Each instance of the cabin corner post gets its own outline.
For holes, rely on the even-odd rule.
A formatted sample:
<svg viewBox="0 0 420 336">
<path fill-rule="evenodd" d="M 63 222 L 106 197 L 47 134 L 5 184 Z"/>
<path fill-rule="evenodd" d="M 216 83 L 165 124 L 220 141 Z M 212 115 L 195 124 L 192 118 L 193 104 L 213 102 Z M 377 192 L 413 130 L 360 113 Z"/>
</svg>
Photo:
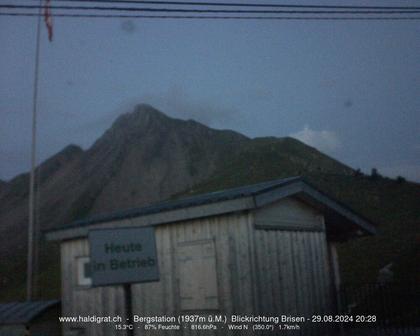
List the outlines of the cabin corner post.
<svg viewBox="0 0 420 336">
<path fill-rule="evenodd" d="M 340 274 L 339 257 L 338 255 L 336 243 L 330 243 L 329 245 L 330 251 L 330 255 L 332 270 L 332 277 L 335 296 L 336 306 L 337 312 L 341 312 L 342 311 L 341 300 L 340 292 L 341 288 L 341 278 Z"/>
<path fill-rule="evenodd" d="M 339 314 L 343 314 L 343 309 L 341 297 L 341 278 L 340 273 L 339 258 L 337 250 L 337 243 L 333 242 L 329 242 L 329 259 L 331 272 L 330 277 L 332 282 L 333 308 L 335 313 Z M 345 335 L 343 325 L 344 324 L 340 323 L 339 330 L 339 335 L 341 336 Z"/>
</svg>

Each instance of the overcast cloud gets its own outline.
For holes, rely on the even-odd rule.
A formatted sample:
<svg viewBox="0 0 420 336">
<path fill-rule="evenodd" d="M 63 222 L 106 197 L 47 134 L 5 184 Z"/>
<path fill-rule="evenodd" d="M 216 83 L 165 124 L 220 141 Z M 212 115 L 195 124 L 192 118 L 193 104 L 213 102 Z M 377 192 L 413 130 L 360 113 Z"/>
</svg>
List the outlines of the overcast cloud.
<svg viewBox="0 0 420 336">
<path fill-rule="evenodd" d="M 341 148 L 341 142 L 338 137 L 336 133 L 332 131 L 326 130 L 317 131 L 310 129 L 308 125 L 304 125 L 306 126 L 300 131 L 292 134 L 290 136 L 295 138 L 305 143 L 306 144 L 316 148 L 319 150 L 329 154 L 337 152 L 337 150 Z"/>
<path fill-rule="evenodd" d="M 38 161 L 44 160 L 71 143 L 87 148 L 104 132 L 121 113 L 128 112 L 138 103 L 149 103 L 171 116 L 186 119 L 194 119 L 215 128 L 233 129 L 250 137 L 291 135 L 349 165 L 367 172 L 374 166 L 383 174 L 400 175 L 419 181 L 420 161 L 420 75 L 420 28 L 419 21 L 211 21 L 91 19 L 62 18 L 54 17 L 54 41 L 50 43 L 42 24 L 38 113 Z M 8 179 L 29 169 L 36 22 L 34 18 L 3 17 L 0 21 L 0 114 L 0 179 Z M 416 1 L 393 1 L 392 5 L 417 5 Z M 357 5 L 377 5 L 380 1 L 355 1 Z M 319 3 L 334 4 L 326 0 Z"/>
</svg>

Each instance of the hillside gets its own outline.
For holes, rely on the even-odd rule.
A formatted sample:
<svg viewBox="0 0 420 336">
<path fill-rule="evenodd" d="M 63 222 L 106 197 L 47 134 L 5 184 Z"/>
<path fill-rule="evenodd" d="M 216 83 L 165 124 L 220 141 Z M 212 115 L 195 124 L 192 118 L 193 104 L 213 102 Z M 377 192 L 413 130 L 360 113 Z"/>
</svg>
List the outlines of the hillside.
<svg viewBox="0 0 420 336">
<path fill-rule="evenodd" d="M 419 205 L 420 199 L 420 185 L 418 184 L 385 178 L 359 175 L 359 176 L 325 175 L 323 176 L 309 176 L 310 180 L 320 188 L 339 199 L 377 223 L 379 231 L 377 235 L 350 241 L 339 247 L 340 262 L 343 279 L 348 282 L 375 282 L 380 269 L 392 263 L 391 269 L 394 273 L 394 281 L 401 282 L 420 283 L 420 269 L 417 264 L 420 259 L 420 209 Z"/>
<path fill-rule="evenodd" d="M 395 281 L 402 282 L 420 281 L 420 270 L 417 265 L 420 258 L 420 209 L 418 205 L 420 200 L 420 184 L 380 177 L 376 178 L 361 174 L 349 173 L 348 168 L 329 160 L 332 170 L 322 171 L 322 165 L 318 165 L 317 160 L 312 161 L 312 169 L 308 171 L 308 166 L 303 169 L 298 165 L 291 164 L 284 166 L 285 162 L 280 153 L 285 142 L 299 144 L 293 139 L 264 139 L 265 147 L 258 147 L 258 151 L 245 150 L 246 155 L 242 155 L 228 162 L 215 174 L 213 178 L 187 191 L 187 195 L 198 194 L 278 178 L 296 175 L 302 175 L 311 183 L 321 190 L 344 203 L 371 220 L 378 225 L 378 235 L 362 238 L 343 243 L 339 245 L 340 264 L 343 281 L 349 283 L 371 283 L 376 281 L 380 269 L 391 263 L 395 266 L 391 268 L 395 275 Z M 255 149 L 255 143 L 251 143 L 250 148 Z M 305 146 L 302 150 L 308 150 Z M 295 155 L 293 151 L 291 158 Z"/>
<path fill-rule="evenodd" d="M 323 191 L 341 201 L 368 218 L 378 225 L 378 235 L 359 239 L 344 243 L 339 247 L 340 265 L 344 281 L 353 283 L 364 282 L 375 282 L 380 269 L 391 263 L 395 266 L 391 268 L 395 275 L 395 280 L 402 282 L 420 281 L 420 270 L 417 265 L 420 258 L 420 206 L 420 185 L 402 180 L 395 180 L 379 176 L 375 177 L 363 175 L 309 147 L 292 138 L 258 138 L 246 144 L 238 155 L 225 162 L 210 179 L 186 191 L 185 195 L 197 194 L 285 177 L 297 175 L 303 175 L 311 183 Z"/>
<path fill-rule="evenodd" d="M 238 152 L 230 156 L 228 160 L 224 161 L 211 178 L 189 190 L 186 192 L 195 194 L 238 186 L 246 184 L 256 183 L 273 179 L 299 175 L 314 174 L 335 174 L 348 176 L 353 175 L 353 170 L 349 167 L 329 157 L 315 149 L 293 138 L 288 137 L 282 138 L 267 137 L 265 138 L 256 138 L 242 145 Z"/>
<path fill-rule="evenodd" d="M 348 280 L 355 278 L 369 282 L 375 277 L 377 270 L 392 261 L 398 260 L 399 274 L 403 277 L 412 266 L 413 242 L 414 233 L 420 222 L 418 210 L 415 205 L 420 195 L 420 187 L 415 184 L 379 178 L 374 180 L 364 176 L 357 176 L 351 168 L 292 138 L 264 138 L 250 139 L 234 131 L 214 130 L 192 120 L 187 121 L 171 118 L 147 105 L 138 105 L 133 112 L 122 115 L 86 152 L 76 146 L 69 146 L 40 165 L 37 172 L 39 182 L 38 195 L 39 211 L 37 215 L 41 229 L 56 227 L 86 216 L 126 208 L 137 207 L 171 197 L 204 192 L 294 175 L 305 175 L 315 184 L 353 207 L 380 224 L 383 235 L 346 244 L 340 252 L 344 263 L 343 272 Z M 28 174 L 23 174 L 0 186 L 0 281 L 1 285 L 0 300 L 15 300 L 24 296 L 24 281 L 28 192 Z M 42 290 L 39 296 L 45 298 L 58 296 L 59 281 L 57 245 L 42 243 L 40 281 Z M 356 263 L 362 252 L 373 256 Z"/>
</svg>

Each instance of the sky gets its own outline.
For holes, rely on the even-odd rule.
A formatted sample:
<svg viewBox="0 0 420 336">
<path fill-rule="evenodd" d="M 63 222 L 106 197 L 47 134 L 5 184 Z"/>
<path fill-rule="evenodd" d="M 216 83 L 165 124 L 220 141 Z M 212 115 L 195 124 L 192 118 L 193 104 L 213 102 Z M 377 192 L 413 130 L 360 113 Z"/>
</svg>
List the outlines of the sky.
<svg viewBox="0 0 420 336">
<path fill-rule="evenodd" d="M 86 149 L 110 127 L 119 114 L 130 112 L 137 103 L 148 103 L 170 116 L 196 120 L 216 129 L 232 129 L 250 137 L 273 136 L 292 136 L 355 168 L 360 168 L 368 174 L 374 166 L 381 174 L 393 177 L 400 175 L 420 183 L 420 21 L 219 21 L 59 18 L 53 18 L 54 41 L 49 42 L 46 27 L 42 24 L 40 52 L 37 132 L 37 161 L 41 162 L 70 144 L 76 144 Z M 0 16 L 0 179 L 9 180 L 18 174 L 28 171 L 30 166 L 31 127 L 37 18 Z M 352 1 L 356 5 L 418 5 L 417 1 Z M 316 1 L 320 4 L 338 4 L 331 1 Z"/>
</svg>

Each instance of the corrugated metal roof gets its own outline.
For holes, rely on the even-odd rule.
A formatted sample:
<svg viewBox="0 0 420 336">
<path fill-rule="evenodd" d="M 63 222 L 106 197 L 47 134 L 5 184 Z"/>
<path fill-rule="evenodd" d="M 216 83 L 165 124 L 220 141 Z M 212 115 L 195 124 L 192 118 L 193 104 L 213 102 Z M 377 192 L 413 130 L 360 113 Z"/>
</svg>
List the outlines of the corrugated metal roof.
<svg viewBox="0 0 420 336">
<path fill-rule="evenodd" d="M 36 317 L 51 307 L 59 304 L 59 300 L 50 300 L 48 301 L 37 301 L 15 302 L 0 304 L 0 324 L 25 324 L 30 322 Z"/>
<path fill-rule="evenodd" d="M 160 202 L 149 206 L 119 211 L 107 214 L 94 216 L 73 222 L 68 225 L 59 227 L 49 231 L 53 231 L 82 226 L 98 223 L 118 220 L 146 215 L 172 210 L 201 205 L 256 195 L 301 179 L 298 175 L 297 177 L 284 178 L 256 184 L 203 194 L 183 199 Z"/>
</svg>

